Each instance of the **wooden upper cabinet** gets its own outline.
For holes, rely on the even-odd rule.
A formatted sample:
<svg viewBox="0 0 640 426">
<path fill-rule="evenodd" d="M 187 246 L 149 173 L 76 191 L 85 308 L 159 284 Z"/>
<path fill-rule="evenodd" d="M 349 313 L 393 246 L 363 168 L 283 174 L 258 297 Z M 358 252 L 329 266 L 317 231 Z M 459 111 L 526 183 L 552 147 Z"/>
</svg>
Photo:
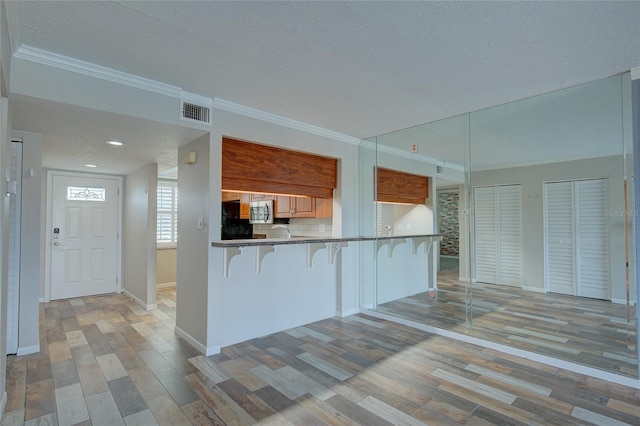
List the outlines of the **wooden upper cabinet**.
<svg viewBox="0 0 640 426">
<path fill-rule="evenodd" d="M 236 201 L 240 200 L 240 194 L 235 192 L 223 191 L 222 190 L 222 195 L 221 197 L 222 201 Z"/>
<path fill-rule="evenodd" d="M 292 207 L 291 203 L 292 197 L 279 195 L 276 198 L 274 208 L 274 218 L 292 218 Z"/>
<path fill-rule="evenodd" d="M 418 204 L 425 204 L 428 194 L 428 177 L 411 174 L 404 172 L 377 167 L 377 201 L 395 203 Z"/>
<path fill-rule="evenodd" d="M 315 217 L 318 218 L 333 218 L 333 199 L 316 198 L 315 201 L 316 206 Z"/>
<path fill-rule="evenodd" d="M 223 137 L 222 144 L 222 188 L 231 191 L 244 191 L 298 195 L 323 198 L 332 198 L 337 181 L 337 159 L 267 146 Z"/>
<path fill-rule="evenodd" d="M 315 199 L 308 197 L 292 197 L 293 205 L 293 213 L 292 217 L 305 217 L 312 218 L 316 217 L 315 204 Z"/>
<path fill-rule="evenodd" d="M 316 218 L 316 200 L 321 200 L 308 197 L 294 197 L 279 195 L 275 199 L 274 213 L 274 217 L 279 218 Z"/>
</svg>

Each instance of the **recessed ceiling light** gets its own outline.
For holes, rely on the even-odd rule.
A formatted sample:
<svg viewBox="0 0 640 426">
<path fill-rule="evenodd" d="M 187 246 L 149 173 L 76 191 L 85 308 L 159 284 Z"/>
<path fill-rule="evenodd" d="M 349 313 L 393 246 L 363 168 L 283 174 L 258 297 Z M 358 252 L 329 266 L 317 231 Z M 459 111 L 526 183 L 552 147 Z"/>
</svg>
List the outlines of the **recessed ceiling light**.
<svg viewBox="0 0 640 426">
<path fill-rule="evenodd" d="M 110 140 L 105 142 L 107 143 L 107 144 L 115 146 L 124 146 L 124 143 L 116 140 Z"/>
<path fill-rule="evenodd" d="M 90 168 L 97 168 L 98 166 L 94 164 L 86 164 L 83 166 Z"/>
</svg>

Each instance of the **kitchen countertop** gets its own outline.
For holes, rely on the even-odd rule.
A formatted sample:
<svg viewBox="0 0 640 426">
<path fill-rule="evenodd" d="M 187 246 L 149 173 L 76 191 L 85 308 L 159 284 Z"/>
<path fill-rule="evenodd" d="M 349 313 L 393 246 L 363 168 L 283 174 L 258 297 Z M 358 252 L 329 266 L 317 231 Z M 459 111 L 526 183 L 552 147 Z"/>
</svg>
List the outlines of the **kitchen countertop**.
<svg viewBox="0 0 640 426">
<path fill-rule="evenodd" d="M 268 246 L 280 245 L 295 244 L 326 243 L 339 242 L 362 241 L 391 240 L 396 239 L 442 237 L 444 234 L 428 234 L 406 235 L 389 235 L 385 234 L 377 237 L 364 237 L 360 236 L 356 237 L 337 238 L 327 237 L 306 237 L 292 236 L 291 239 L 283 238 L 249 239 L 226 240 L 211 243 L 212 247 L 224 248 L 233 247 Z"/>
</svg>

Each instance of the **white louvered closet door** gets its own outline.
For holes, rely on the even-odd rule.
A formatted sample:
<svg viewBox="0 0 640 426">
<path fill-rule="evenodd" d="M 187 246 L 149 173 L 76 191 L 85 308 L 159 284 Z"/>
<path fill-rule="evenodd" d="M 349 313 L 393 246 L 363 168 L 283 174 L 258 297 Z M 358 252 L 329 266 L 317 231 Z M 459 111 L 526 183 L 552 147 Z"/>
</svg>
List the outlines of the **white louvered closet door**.
<svg viewBox="0 0 640 426">
<path fill-rule="evenodd" d="M 511 185 L 497 187 L 498 213 L 499 260 L 498 265 L 499 278 L 498 283 L 513 286 L 522 287 L 522 212 L 521 189 L 520 185 Z"/>
<path fill-rule="evenodd" d="M 574 215 L 573 186 L 572 182 L 559 182 L 555 183 L 546 183 L 544 188 L 545 216 L 545 277 L 547 285 L 547 291 L 557 293 L 575 295 L 575 290 L 574 286 L 575 280 L 574 237 Z"/>
<path fill-rule="evenodd" d="M 549 183 L 545 184 L 545 277 L 548 291 L 558 293 L 610 300 L 609 265 L 609 234 L 607 220 L 604 213 L 607 207 L 608 198 L 607 189 L 608 184 L 607 179 L 593 179 L 580 181 Z"/>
<path fill-rule="evenodd" d="M 507 185 L 509 186 L 487 187 L 475 188 L 474 193 L 475 197 L 476 281 L 515 286 L 522 286 L 521 192 L 521 185 Z"/>
<path fill-rule="evenodd" d="M 496 187 L 481 187 L 474 190 L 475 238 L 475 249 L 476 281 L 480 282 L 497 283 L 498 277 L 498 238 L 496 204 Z"/>
<path fill-rule="evenodd" d="M 609 272 L 609 236 L 607 219 L 604 213 L 607 207 L 608 198 L 607 187 L 607 179 L 595 179 L 593 180 L 579 181 L 575 182 L 576 204 L 576 224 L 578 271 L 578 278 L 577 295 L 580 296 L 601 299 L 610 299 Z"/>
</svg>

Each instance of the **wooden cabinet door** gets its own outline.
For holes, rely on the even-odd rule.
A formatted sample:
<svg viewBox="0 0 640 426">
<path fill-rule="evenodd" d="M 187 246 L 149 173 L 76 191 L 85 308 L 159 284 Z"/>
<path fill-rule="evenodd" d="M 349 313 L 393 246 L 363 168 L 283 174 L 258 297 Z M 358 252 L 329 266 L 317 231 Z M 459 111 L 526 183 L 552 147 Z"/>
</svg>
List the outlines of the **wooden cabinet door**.
<svg viewBox="0 0 640 426">
<path fill-rule="evenodd" d="M 316 217 L 315 206 L 315 199 L 310 197 L 293 197 L 293 213 L 292 217 L 303 217 L 312 218 Z"/>
<path fill-rule="evenodd" d="M 236 192 L 222 191 L 222 198 L 221 196 L 222 201 L 235 201 L 240 200 L 240 194 Z"/>
<path fill-rule="evenodd" d="M 278 195 L 275 200 L 274 213 L 274 218 L 288 218 L 292 217 L 292 197 Z"/>
<path fill-rule="evenodd" d="M 240 193 L 240 218 L 243 219 L 249 219 L 250 217 L 250 195 L 252 194 L 244 193 Z"/>
<path fill-rule="evenodd" d="M 316 207 L 315 216 L 317 218 L 333 218 L 333 199 L 321 198 L 315 198 L 315 209 Z"/>
</svg>

